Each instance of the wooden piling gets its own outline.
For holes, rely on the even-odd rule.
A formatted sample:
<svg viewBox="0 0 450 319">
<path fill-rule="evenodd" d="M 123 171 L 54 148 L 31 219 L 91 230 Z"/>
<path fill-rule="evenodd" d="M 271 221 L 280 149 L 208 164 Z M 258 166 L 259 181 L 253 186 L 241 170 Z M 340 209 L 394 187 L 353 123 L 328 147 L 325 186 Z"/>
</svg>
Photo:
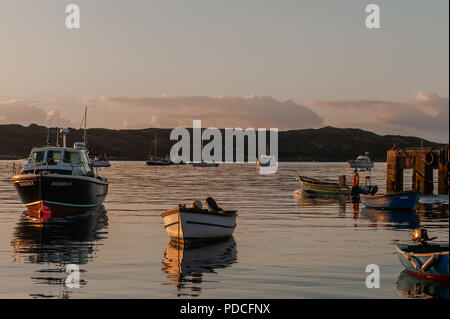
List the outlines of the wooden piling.
<svg viewBox="0 0 450 319">
<path fill-rule="evenodd" d="M 386 190 L 389 193 L 399 192 L 403 191 L 403 169 L 413 169 L 413 182 L 412 180 L 413 189 L 425 194 L 432 194 L 434 190 L 433 179 L 433 170 L 438 168 L 438 194 L 449 194 L 449 145 L 441 149 L 425 148 L 414 148 L 402 149 L 395 147 L 387 152 Z"/>
</svg>

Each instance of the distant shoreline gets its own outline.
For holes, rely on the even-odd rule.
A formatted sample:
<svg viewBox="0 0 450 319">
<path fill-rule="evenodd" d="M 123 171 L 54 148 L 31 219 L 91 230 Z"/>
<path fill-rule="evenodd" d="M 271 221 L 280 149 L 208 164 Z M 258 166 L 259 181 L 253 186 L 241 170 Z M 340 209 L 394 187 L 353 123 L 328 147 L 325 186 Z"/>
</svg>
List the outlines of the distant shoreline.
<svg viewBox="0 0 450 319">
<path fill-rule="evenodd" d="M 379 135 L 372 132 L 353 128 L 336 128 L 329 126 L 317 129 L 307 129 L 284 131 L 278 132 L 278 157 L 280 162 L 345 162 L 367 152 L 372 160 L 376 162 L 386 162 L 386 151 L 392 148 L 395 143 L 401 148 L 422 146 L 440 148 L 447 144 L 431 142 L 418 137 L 394 135 Z M 119 130 L 105 129 L 87 129 L 89 151 L 93 154 L 106 154 L 110 161 L 144 161 L 154 154 L 154 141 L 156 136 L 158 156 L 166 156 L 175 142 L 170 139 L 171 129 L 148 128 L 148 129 Z M 27 158 L 32 147 L 45 145 L 47 140 L 48 128 L 32 124 L 26 127 L 15 124 L 0 125 L 0 160 L 13 160 Z M 68 145 L 72 146 L 74 142 L 83 140 L 83 129 L 71 129 L 68 138 Z M 49 136 L 51 144 L 55 145 L 56 135 L 56 128 L 50 128 Z"/>
</svg>

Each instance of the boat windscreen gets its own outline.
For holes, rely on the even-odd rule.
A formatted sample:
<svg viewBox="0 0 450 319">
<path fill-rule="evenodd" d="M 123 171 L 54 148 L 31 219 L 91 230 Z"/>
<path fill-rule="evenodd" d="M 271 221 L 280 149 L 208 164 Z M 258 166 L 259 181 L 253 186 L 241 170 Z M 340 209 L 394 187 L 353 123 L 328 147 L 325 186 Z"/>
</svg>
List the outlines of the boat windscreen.
<svg viewBox="0 0 450 319">
<path fill-rule="evenodd" d="M 64 156 L 64 162 L 66 163 L 70 163 L 76 165 L 74 164 L 79 164 L 81 163 L 80 154 L 77 152 L 69 151 L 65 151 Z"/>
<path fill-rule="evenodd" d="M 29 161 L 29 163 L 35 164 L 40 163 L 42 163 L 44 158 L 44 151 L 33 151 L 30 156 Z"/>
<path fill-rule="evenodd" d="M 49 150 L 47 154 L 47 161 L 49 165 L 56 165 L 60 162 L 61 158 L 61 151 L 57 151 Z"/>
</svg>

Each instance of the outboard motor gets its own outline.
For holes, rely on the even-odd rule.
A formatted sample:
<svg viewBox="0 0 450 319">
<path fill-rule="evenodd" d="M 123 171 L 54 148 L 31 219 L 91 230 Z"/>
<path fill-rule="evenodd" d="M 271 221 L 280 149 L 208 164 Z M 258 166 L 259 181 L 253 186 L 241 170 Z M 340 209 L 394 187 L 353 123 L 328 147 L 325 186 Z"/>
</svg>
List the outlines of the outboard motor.
<svg viewBox="0 0 450 319">
<path fill-rule="evenodd" d="M 371 187 L 370 192 L 371 195 L 375 195 L 376 194 L 378 190 L 378 186 L 374 185 L 376 186 Z"/>
<path fill-rule="evenodd" d="M 426 229 L 414 229 L 413 234 L 413 240 L 418 243 L 421 244 L 426 244 L 427 241 L 433 240 L 437 238 L 438 237 L 435 237 L 429 238 Z"/>
<path fill-rule="evenodd" d="M 209 210 L 216 213 L 220 211 L 222 211 L 224 210 L 219 207 L 218 206 L 216 202 L 213 198 L 209 197 L 206 200 L 206 205 L 208 206 Z"/>
</svg>

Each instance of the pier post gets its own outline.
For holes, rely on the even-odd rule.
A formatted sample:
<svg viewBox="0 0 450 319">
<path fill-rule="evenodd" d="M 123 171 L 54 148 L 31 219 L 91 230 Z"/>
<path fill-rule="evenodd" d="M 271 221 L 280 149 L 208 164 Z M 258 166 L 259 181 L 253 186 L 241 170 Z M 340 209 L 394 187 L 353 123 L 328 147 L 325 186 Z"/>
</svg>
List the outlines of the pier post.
<svg viewBox="0 0 450 319">
<path fill-rule="evenodd" d="M 438 169 L 438 194 L 447 195 L 449 194 L 450 179 L 449 178 L 449 161 L 450 163 L 449 156 L 449 147 L 447 146 L 444 151 L 443 150 L 440 154 Z"/>
<path fill-rule="evenodd" d="M 387 161 L 386 184 L 386 192 L 388 193 L 401 192 L 403 189 L 403 170 L 401 157 L 397 155 L 400 155 L 394 150 L 390 150 L 387 154 Z"/>
<path fill-rule="evenodd" d="M 386 193 L 393 193 L 403 191 L 403 169 L 413 169 L 413 176 L 412 185 L 413 189 L 424 194 L 433 194 L 434 190 L 433 179 L 433 170 L 438 168 L 438 194 L 449 194 L 449 147 L 448 145 L 441 149 L 427 148 L 418 148 L 400 149 L 397 146 L 391 150 L 387 151 L 386 187 Z"/>
</svg>

